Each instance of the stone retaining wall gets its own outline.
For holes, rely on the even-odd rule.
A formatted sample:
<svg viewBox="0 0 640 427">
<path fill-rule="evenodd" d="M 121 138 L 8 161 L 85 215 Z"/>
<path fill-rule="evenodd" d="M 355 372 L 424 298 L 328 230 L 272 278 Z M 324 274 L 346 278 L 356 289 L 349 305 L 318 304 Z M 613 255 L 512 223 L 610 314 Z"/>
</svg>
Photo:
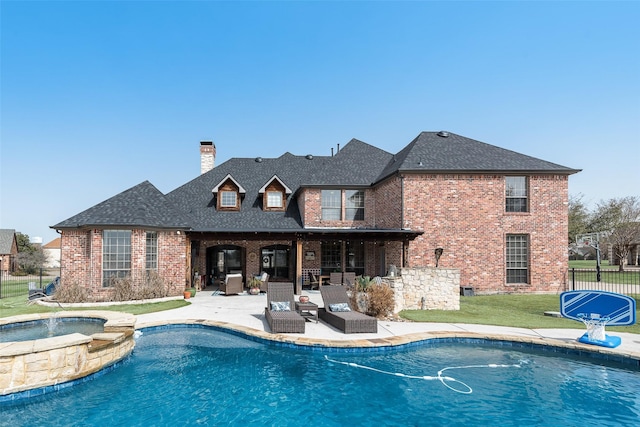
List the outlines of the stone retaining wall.
<svg viewBox="0 0 640 427">
<path fill-rule="evenodd" d="M 106 320 L 103 333 L 98 333 L 88 336 L 77 333 L 56 337 L 27 341 L 0 343 L 0 395 L 6 395 L 32 389 L 53 386 L 78 379 L 94 373 L 128 356 L 135 346 L 134 335 L 135 317 L 122 313 L 93 311 L 64 313 L 63 317 L 85 317 L 102 318 Z M 0 324 L 5 324 L 43 319 L 49 316 L 40 314 L 0 319 Z"/>
<path fill-rule="evenodd" d="M 460 310 L 460 271 L 455 269 L 424 267 L 422 268 L 401 268 L 399 276 L 383 278 L 383 282 L 388 283 L 394 291 L 395 302 L 394 313 L 406 309 L 415 310 L 423 309 L 428 310 L 436 309 L 443 310 Z"/>
</svg>

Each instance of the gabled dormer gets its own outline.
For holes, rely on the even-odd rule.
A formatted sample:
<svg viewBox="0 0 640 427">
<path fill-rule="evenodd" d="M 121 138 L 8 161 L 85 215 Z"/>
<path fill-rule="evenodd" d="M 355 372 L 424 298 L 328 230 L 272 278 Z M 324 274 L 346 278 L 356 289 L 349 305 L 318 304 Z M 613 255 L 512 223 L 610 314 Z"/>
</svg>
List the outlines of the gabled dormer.
<svg viewBox="0 0 640 427">
<path fill-rule="evenodd" d="M 217 210 L 222 211 L 239 211 L 241 204 L 241 198 L 246 192 L 244 188 L 229 174 L 221 180 L 219 184 L 214 187 L 212 191 L 217 200 L 216 202 Z"/>
<path fill-rule="evenodd" d="M 268 211 L 284 211 L 286 208 L 286 202 L 287 196 L 291 194 L 292 192 L 275 174 L 259 191 L 263 199 L 263 210 Z"/>
</svg>

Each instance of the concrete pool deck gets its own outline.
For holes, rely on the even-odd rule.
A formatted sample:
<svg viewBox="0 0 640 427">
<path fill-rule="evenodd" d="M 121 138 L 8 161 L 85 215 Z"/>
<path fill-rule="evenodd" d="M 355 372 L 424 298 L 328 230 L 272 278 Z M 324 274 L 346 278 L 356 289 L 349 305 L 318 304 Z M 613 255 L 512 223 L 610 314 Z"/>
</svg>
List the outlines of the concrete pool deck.
<svg viewBox="0 0 640 427">
<path fill-rule="evenodd" d="M 255 295 L 244 294 L 228 296 L 217 294 L 212 290 L 199 291 L 196 296 L 190 299 L 191 305 L 177 309 L 146 314 L 137 316 L 136 328 L 141 328 L 181 323 L 212 325 L 234 330 L 261 338 L 300 345 L 340 347 L 369 347 L 398 345 L 427 339 L 445 337 L 463 337 L 513 341 L 562 347 L 630 358 L 640 361 L 640 334 L 607 331 L 608 335 L 619 336 L 623 341 L 616 349 L 580 343 L 576 340 L 585 333 L 586 328 L 574 329 L 532 329 L 470 324 L 406 322 L 378 320 L 378 333 L 368 333 L 346 334 L 321 321 L 317 323 L 308 320 L 304 334 L 285 333 L 275 334 L 270 331 L 264 313 L 267 301 L 265 294 Z M 303 295 L 308 295 L 311 301 L 323 307 L 323 302 L 319 291 L 303 291 Z"/>
</svg>

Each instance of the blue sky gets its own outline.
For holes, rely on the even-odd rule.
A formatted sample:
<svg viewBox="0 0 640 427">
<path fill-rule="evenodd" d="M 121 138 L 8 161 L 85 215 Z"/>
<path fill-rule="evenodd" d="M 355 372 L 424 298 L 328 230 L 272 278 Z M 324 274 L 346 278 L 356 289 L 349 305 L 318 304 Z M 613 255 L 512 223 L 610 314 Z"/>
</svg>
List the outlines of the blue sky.
<svg viewBox="0 0 640 427">
<path fill-rule="evenodd" d="M 570 178 L 569 192 L 588 203 L 640 193 L 640 2 L 592 1 L 319 2 L 23 1 L 0 1 L 0 108 L 0 228 L 12 228 L 47 242 L 58 236 L 49 227 L 147 179 L 166 194 L 199 174 L 199 140 L 213 140 L 217 148 L 217 165 L 232 157 L 276 157 L 288 151 L 294 154 L 331 155 L 331 149 L 356 138 L 390 152 L 397 152 L 422 131 L 445 130 L 583 171 Z"/>
</svg>

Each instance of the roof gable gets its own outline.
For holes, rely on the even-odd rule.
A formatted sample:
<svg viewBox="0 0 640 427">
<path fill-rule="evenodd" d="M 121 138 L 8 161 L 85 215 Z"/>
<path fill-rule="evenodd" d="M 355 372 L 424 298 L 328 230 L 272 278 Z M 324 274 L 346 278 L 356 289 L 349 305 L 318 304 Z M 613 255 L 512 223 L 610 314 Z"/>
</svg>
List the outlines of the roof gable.
<svg viewBox="0 0 640 427">
<path fill-rule="evenodd" d="M 132 226 L 156 228 L 188 228 L 188 217 L 167 200 L 165 196 L 154 186 L 149 181 L 145 181 L 78 214 L 52 227 L 53 228 L 76 228 L 98 226 L 102 227 L 111 226 Z"/>
<path fill-rule="evenodd" d="M 0 254 L 12 254 L 12 247 L 15 240 L 16 242 L 16 233 L 15 229 L 0 229 Z"/>
<path fill-rule="evenodd" d="M 232 174 L 228 174 L 212 189 L 212 193 L 218 193 L 220 187 L 225 184 L 228 180 L 232 181 L 238 189 L 238 193 L 242 194 L 246 193 L 246 191 L 239 182 L 235 180 L 231 175 Z"/>
</svg>

